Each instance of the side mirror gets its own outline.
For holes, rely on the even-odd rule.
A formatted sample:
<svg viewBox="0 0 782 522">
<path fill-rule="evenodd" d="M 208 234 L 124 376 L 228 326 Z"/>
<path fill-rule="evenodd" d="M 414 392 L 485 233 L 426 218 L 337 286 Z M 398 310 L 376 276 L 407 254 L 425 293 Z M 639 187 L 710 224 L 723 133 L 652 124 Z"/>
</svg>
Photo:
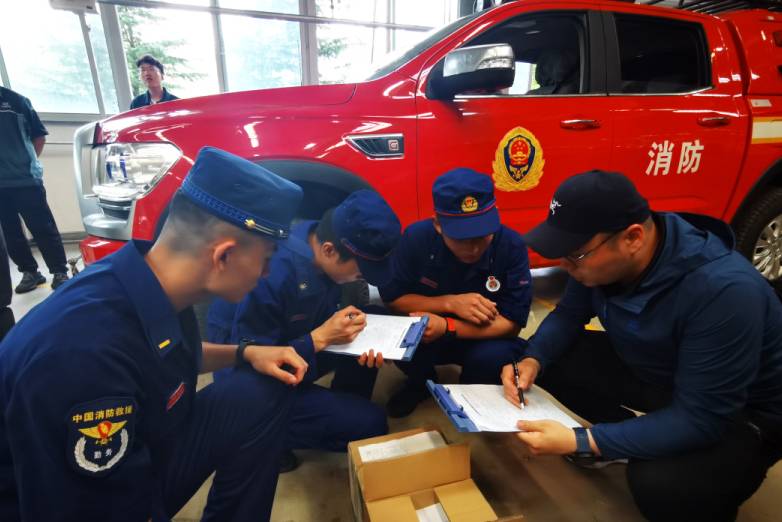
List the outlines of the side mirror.
<svg viewBox="0 0 782 522">
<path fill-rule="evenodd" d="M 489 44 L 460 48 L 448 53 L 445 58 L 434 67 L 426 88 L 426 94 L 429 99 L 452 100 L 456 94 L 468 91 L 485 91 L 489 93 L 512 86 L 515 76 L 515 59 L 512 47 L 507 44 Z"/>
</svg>

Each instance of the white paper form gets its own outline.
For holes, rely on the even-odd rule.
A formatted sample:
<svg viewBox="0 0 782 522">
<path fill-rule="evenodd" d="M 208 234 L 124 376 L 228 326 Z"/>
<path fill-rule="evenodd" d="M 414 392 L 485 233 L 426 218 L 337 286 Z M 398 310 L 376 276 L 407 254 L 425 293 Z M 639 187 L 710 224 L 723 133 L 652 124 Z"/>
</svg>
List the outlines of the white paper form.
<svg viewBox="0 0 782 522">
<path fill-rule="evenodd" d="M 416 511 L 419 522 L 450 522 L 440 502 L 439 502 Z"/>
<path fill-rule="evenodd" d="M 380 443 L 372 444 L 361 446 L 358 449 L 362 462 L 368 462 L 385 459 L 396 458 L 446 446 L 445 442 L 440 433 L 435 431 L 429 431 L 413 435 Z"/>
<path fill-rule="evenodd" d="M 534 388 L 523 392 L 527 403 L 525 409 L 520 409 L 508 401 L 504 396 L 503 387 L 496 385 L 444 385 L 450 392 L 453 400 L 463 407 L 465 412 L 480 431 L 495 432 L 520 432 L 516 425 L 518 420 L 555 420 L 569 427 L 581 427 L 581 424 L 560 409 L 546 396 L 540 391 Z"/>
<path fill-rule="evenodd" d="M 350 343 L 341 345 L 331 345 L 325 348 L 326 351 L 360 356 L 372 349 L 377 353 L 382 353 L 385 360 L 402 360 L 407 349 L 400 346 L 411 325 L 420 321 L 420 317 L 391 316 L 374 314 L 366 314 L 366 328 Z"/>
</svg>

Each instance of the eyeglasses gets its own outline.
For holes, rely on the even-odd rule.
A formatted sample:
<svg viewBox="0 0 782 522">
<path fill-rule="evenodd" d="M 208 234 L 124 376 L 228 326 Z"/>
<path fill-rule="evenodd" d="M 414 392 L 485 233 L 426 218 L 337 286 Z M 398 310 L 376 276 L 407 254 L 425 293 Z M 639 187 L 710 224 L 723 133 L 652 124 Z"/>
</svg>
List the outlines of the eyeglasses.
<svg viewBox="0 0 782 522">
<path fill-rule="evenodd" d="M 572 254 L 564 256 L 564 258 L 571 262 L 575 264 L 594 253 L 597 250 L 611 239 L 622 231 L 622 230 L 613 233 L 608 236 L 596 246 L 586 252 L 579 254 Z"/>
</svg>

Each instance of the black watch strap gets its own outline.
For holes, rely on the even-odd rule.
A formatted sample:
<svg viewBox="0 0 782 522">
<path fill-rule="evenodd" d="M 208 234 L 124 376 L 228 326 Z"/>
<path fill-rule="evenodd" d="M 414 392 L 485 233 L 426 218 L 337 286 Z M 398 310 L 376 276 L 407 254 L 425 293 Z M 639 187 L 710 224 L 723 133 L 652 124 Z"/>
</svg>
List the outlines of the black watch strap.
<svg viewBox="0 0 782 522">
<path fill-rule="evenodd" d="M 248 345 L 256 344 L 253 339 L 242 338 L 239 343 L 235 355 L 235 363 L 236 367 L 249 365 L 244 358 L 244 353 Z"/>
<path fill-rule="evenodd" d="M 576 444 L 577 446 L 575 454 L 578 456 L 586 456 L 590 457 L 595 455 L 594 454 L 591 448 L 589 440 L 589 435 L 587 429 L 582 427 L 573 428 L 576 438 Z"/>
</svg>

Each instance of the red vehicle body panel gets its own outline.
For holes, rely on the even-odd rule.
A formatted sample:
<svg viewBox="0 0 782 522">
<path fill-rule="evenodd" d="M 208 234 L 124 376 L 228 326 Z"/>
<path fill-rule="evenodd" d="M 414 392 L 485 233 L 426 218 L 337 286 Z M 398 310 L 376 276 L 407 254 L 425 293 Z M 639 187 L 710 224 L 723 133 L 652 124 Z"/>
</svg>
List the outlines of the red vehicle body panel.
<svg viewBox="0 0 782 522">
<path fill-rule="evenodd" d="M 135 200 L 131 237 L 151 239 L 158 218 L 190 167 L 201 146 L 212 145 L 256 161 L 304 161 L 340 169 L 381 193 L 406 225 L 432 214 L 431 189 L 434 178 L 452 167 L 466 166 L 491 175 L 503 142 L 513 128 L 524 127 L 537 141 L 545 162 L 536 185 L 523 190 L 496 190 L 503 222 L 522 233 L 544 218 L 555 187 L 569 175 L 596 168 L 622 171 L 633 179 L 654 209 L 700 212 L 731 221 L 759 180 L 782 156 L 782 139 L 766 139 L 753 134 L 754 119 L 765 119 L 773 132 L 782 91 L 777 65 L 782 63 L 782 48 L 763 38 L 756 24 L 765 23 L 782 30 L 782 21 L 769 20 L 768 11 L 749 11 L 725 15 L 723 19 L 684 11 L 605 1 L 552 1 L 524 0 L 497 7 L 479 16 L 384 77 L 359 84 L 299 87 L 243 92 L 175 101 L 122 114 L 100 123 L 103 143 L 163 141 L 174 143 L 184 154 L 148 194 Z M 461 96 L 452 101 L 429 100 L 424 92 L 433 67 L 447 54 L 492 27 L 515 16 L 546 11 L 589 11 L 637 14 L 701 23 L 710 53 L 711 88 L 681 95 L 627 95 L 602 93 L 567 96 Z M 348 136 L 396 134 L 404 135 L 404 156 L 390 159 L 368 157 L 349 142 Z M 93 262 L 121 246 L 125 241 L 91 236 L 80 244 L 85 262 Z M 651 146 L 667 141 L 677 147 L 670 171 L 649 170 Z M 683 144 L 703 147 L 696 172 L 676 172 Z M 572 120 L 590 120 L 598 123 L 590 128 L 568 126 Z M 544 260 L 532 255 L 533 266 L 544 266 Z"/>
</svg>

